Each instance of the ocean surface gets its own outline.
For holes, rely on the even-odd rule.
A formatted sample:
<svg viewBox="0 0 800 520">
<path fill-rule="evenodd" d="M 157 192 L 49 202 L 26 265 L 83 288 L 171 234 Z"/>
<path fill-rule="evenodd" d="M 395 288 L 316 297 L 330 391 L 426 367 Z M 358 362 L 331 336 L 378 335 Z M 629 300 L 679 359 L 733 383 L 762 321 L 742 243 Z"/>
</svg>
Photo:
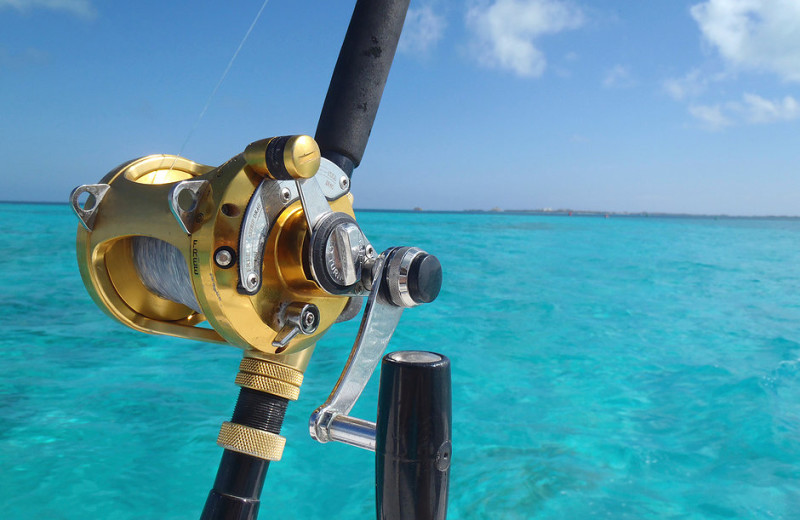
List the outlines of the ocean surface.
<svg viewBox="0 0 800 520">
<path fill-rule="evenodd" d="M 436 303 L 406 311 L 389 349 L 424 349 L 446 354 L 453 364 L 454 450 L 450 489 L 449 519 L 657 519 L 800 518 L 800 219 L 639 218 L 361 212 L 359 221 L 377 249 L 412 244 L 437 254 L 445 268 L 445 286 Z M 229 419 L 239 390 L 233 383 L 241 353 L 236 348 L 140 334 L 114 322 L 92 303 L 80 280 L 73 247 L 77 222 L 66 205 L 0 204 L 0 235 L 6 240 L 0 275 L 0 517 L 19 519 L 191 519 L 199 516 L 222 454 L 215 441 L 221 422 Z M 282 432 L 288 440 L 283 460 L 270 466 L 259 517 L 286 519 L 374 519 L 374 457 L 368 452 L 342 445 L 319 445 L 307 435 L 308 414 L 324 401 L 344 364 L 358 326 L 355 321 L 336 326 L 317 346 L 298 402 L 291 403 Z M 373 378 L 353 415 L 374 419 L 378 377 Z"/>
</svg>

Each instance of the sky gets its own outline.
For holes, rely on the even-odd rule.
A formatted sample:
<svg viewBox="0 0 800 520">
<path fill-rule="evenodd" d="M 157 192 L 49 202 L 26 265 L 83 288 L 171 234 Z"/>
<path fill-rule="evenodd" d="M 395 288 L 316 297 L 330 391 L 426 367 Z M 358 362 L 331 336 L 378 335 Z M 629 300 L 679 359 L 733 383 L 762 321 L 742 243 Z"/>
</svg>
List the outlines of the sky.
<svg viewBox="0 0 800 520">
<path fill-rule="evenodd" d="M 452 210 L 570 208 L 579 210 L 747 215 L 800 215 L 800 3 L 796 0 L 462 0 L 412 0 L 404 31 L 366 152 L 351 184 L 356 208 Z M 65 201 L 74 186 L 96 182 L 119 163 L 153 153 L 172 153 L 215 167 L 243 150 L 249 142 L 274 135 L 313 134 L 354 2 L 270 0 L 213 97 L 209 99 L 264 0 L 206 1 L 0 0 L 0 200 Z"/>
</svg>

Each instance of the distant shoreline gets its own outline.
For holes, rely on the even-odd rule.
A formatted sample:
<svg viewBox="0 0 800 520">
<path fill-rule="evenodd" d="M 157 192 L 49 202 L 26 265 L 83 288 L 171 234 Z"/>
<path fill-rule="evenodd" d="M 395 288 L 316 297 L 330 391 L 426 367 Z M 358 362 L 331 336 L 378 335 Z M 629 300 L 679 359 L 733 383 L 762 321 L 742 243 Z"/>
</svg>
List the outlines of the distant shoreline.
<svg viewBox="0 0 800 520">
<path fill-rule="evenodd" d="M 661 212 L 626 212 L 579 210 L 488 210 L 475 209 L 457 210 L 389 209 L 355 208 L 356 212 L 393 213 L 453 214 L 508 215 L 522 216 L 526 215 L 571 217 L 620 218 L 683 218 L 706 219 L 800 219 L 799 215 L 742 215 L 675 213 Z"/>
<path fill-rule="evenodd" d="M 708 219 L 800 219 L 800 215 L 740 215 L 718 214 L 674 213 L 666 212 L 629 212 L 559 209 L 555 210 L 543 209 L 522 210 L 518 209 L 503 209 L 495 208 L 490 210 L 476 209 L 454 210 L 430 210 L 418 208 L 406 209 L 354 208 L 356 212 L 377 213 L 410 213 L 433 214 L 469 214 L 492 215 L 528 215 L 543 216 L 621 218 L 683 218 Z M 21 205 L 50 205 L 54 206 L 69 205 L 69 202 L 38 201 L 18 201 L 0 200 L 0 204 Z"/>
</svg>

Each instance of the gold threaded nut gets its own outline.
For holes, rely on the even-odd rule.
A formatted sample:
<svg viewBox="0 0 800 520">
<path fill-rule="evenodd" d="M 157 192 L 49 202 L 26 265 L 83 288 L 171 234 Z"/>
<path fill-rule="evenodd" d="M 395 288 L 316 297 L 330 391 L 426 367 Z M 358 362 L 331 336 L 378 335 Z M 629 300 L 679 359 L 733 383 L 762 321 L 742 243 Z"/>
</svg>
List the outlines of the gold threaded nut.
<svg viewBox="0 0 800 520">
<path fill-rule="evenodd" d="M 255 358 L 245 357 L 240 364 L 240 370 L 235 379 L 235 384 L 247 388 L 272 394 L 290 400 L 297 400 L 303 380 L 303 373 L 289 367 Z"/>
<path fill-rule="evenodd" d="M 303 373 L 287 366 L 273 363 L 254 358 L 244 357 L 241 362 L 239 368 L 240 372 L 246 372 L 263 376 L 278 380 L 299 387 L 303 384 Z"/>
<path fill-rule="evenodd" d="M 235 383 L 241 387 L 249 388 L 255 390 L 268 393 L 291 400 L 297 400 L 299 396 L 300 388 L 290 384 L 267 377 L 255 374 L 244 372 L 240 372 L 236 375 Z"/>
<path fill-rule="evenodd" d="M 230 422 L 224 422 L 221 427 L 217 442 L 223 448 L 271 461 L 280 461 L 287 440 L 283 437 L 269 432 Z"/>
</svg>

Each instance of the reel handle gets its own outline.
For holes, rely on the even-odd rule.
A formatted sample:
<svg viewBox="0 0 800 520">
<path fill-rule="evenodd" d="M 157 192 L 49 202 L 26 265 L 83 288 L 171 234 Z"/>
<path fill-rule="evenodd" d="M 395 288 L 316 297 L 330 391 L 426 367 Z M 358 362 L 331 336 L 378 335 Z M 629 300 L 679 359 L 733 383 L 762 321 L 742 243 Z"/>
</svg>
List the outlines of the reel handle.
<svg viewBox="0 0 800 520">
<path fill-rule="evenodd" d="M 452 418 L 450 360 L 446 357 L 437 353 L 414 351 L 400 351 L 387 354 L 382 361 L 378 406 L 376 449 L 376 509 L 378 520 L 410 520 L 419 519 L 442 520 L 446 518 L 450 464 L 452 456 L 451 431 Z"/>
<path fill-rule="evenodd" d="M 349 176 L 360 163 L 370 134 L 399 40 L 410 0 L 358 0 L 335 67 L 319 120 L 315 137 L 323 156 L 337 165 Z"/>
</svg>

